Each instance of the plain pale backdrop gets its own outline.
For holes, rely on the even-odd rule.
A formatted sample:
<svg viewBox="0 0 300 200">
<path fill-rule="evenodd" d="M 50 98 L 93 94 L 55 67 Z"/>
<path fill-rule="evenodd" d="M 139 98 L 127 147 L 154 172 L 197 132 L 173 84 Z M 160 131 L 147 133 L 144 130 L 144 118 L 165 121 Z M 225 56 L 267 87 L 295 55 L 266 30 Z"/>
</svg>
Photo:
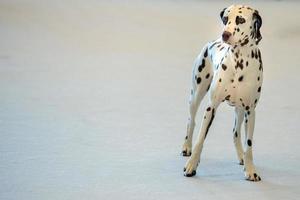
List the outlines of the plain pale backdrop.
<svg viewBox="0 0 300 200">
<path fill-rule="evenodd" d="M 220 106 L 206 141 L 196 178 L 187 178 L 182 175 L 186 158 L 179 156 L 185 134 L 188 111 L 187 105 L 193 61 L 205 43 L 219 37 L 222 29 L 219 13 L 225 7 L 229 6 L 233 1 L 160 1 L 156 0 L 128 1 L 115 0 L 111 1 L 66 1 L 0 0 L 0 200 L 81 199 L 134 199 L 139 200 L 238 199 L 296 199 L 300 199 L 300 146 L 299 81 L 300 3 L 285 1 L 251 1 L 250 5 L 259 10 L 263 20 L 261 49 L 264 65 L 264 81 L 261 100 L 257 108 L 257 117 L 254 138 L 254 159 L 263 181 L 258 183 L 245 181 L 242 168 L 237 161 L 232 139 L 233 109 L 225 104 Z M 198 122 L 200 122 L 206 98 L 199 109 Z M 197 124 L 195 138 L 200 128 Z"/>
</svg>

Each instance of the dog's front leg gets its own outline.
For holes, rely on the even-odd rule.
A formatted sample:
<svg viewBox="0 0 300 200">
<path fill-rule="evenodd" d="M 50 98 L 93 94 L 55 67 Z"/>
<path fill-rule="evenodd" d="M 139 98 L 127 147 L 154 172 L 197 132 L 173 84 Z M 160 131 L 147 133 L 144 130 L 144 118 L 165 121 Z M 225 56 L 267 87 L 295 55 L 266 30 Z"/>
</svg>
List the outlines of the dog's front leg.
<svg viewBox="0 0 300 200">
<path fill-rule="evenodd" d="M 189 159 L 188 160 L 184 168 L 184 175 L 188 177 L 194 176 L 196 173 L 196 169 L 200 161 L 200 157 L 202 150 L 204 141 L 208 133 L 210 127 L 214 119 L 215 114 L 219 103 L 218 104 L 214 103 L 210 103 L 206 110 L 202 121 L 200 133 L 199 133 L 197 141 L 193 149 L 193 153 Z"/>
<path fill-rule="evenodd" d="M 246 112 L 246 121 L 248 122 L 245 122 L 246 130 L 246 150 L 244 156 L 244 162 L 245 160 L 244 166 L 245 176 L 247 180 L 254 181 L 260 181 L 261 179 L 259 175 L 257 173 L 254 165 L 253 162 L 252 148 L 253 142 L 253 136 L 255 121 L 255 110 L 253 109 L 251 110 Z"/>
<path fill-rule="evenodd" d="M 243 149 L 241 141 L 241 125 L 244 119 L 244 110 L 237 107 L 235 109 L 235 122 L 233 132 L 233 139 L 237 154 L 239 160 L 239 164 L 242 165 L 244 164 L 243 157 L 244 152 Z"/>
</svg>

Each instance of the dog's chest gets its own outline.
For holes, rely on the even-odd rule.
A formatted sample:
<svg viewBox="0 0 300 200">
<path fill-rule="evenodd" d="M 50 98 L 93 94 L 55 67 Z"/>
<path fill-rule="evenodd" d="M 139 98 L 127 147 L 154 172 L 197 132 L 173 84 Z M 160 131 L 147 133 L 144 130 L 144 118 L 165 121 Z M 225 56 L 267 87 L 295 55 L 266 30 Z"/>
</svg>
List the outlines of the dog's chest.
<svg viewBox="0 0 300 200">
<path fill-rule="evenodd" d="M 262 79 L 262 67 L 260 54 L 258 49 L 249 49 L 246 51 L 242 52 L 238 50 L 234 51 L 229 50 L 225 52 L 219 52 L 219 57 L 216 57 L 214 64 L 216 66 L 215 69 L 213 83 L 214 81 L 215 98 L 219 98 L 225 100 L 234 105 L 238 104 L 242 105 L 241 98 L 244 102 L 244 104 L 249 102 L 253 102 L 254 99 L 258 99 L 260 95 L 259 87 L 260 87 Z"/>
</svg>

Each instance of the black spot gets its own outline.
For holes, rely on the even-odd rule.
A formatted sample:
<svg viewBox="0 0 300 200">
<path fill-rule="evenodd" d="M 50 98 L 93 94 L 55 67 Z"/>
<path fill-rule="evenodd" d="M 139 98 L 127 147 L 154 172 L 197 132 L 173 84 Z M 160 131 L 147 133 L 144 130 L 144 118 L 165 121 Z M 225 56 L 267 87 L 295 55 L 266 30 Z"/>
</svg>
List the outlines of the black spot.
<svg viewBox="0 0 300 200">
<path fill-rule="evenodd" d="M 250 115 L 250 111 L 247 111 L 247 114 Z"/>
<path fill-rule="evenodd" d="M 222 57 L 221 62 L 222 63 L 224 59 L 224 57 Z"/>
<path fill-rule="evenodd" d="M 231 79 L 232 84 L 234 81 L 234 79 Z"/>
<path fill-rule="evenodd" d="M 245 106 L 247 107 L 244 109 L 249 110 L 249 106 Z"/>
<path fill-rule="evenodd" d="M 236 25 L 245 23 L 247 21 L 245 19 L 239 16 L 237 16 L 235 21 Z"/>
<path fill-rule="evenodd" d="M 208 48 L 211 49 L 215 46 L 215 45 L 219 43 L 220 42 L 215 41 L 217 42 L 215 42 Z"/>
<path fill-rule="evenodd" d="M 201 82 L 201 77 L 198 77 L 197 80 L 197 84 L 200 84 Z"/>
<path fill-rule="evenodd" d="M 207 92 L 210 88 L 210 83 L 207 88 Z"/>
<path fill-rule="evenodd" d="M 248 66 L 248 61 L 246 61 L 246 66 Z"/>
<path fill-rule="evenodd" d="M 236 130 L 235 135 L 235 137 L 238 137 L 238 134 Z"/>
<path fill-rule="evenodd" d="M 254 174 L 254 178 L 257 178 L 257 174 L 255 172 Z"/>
<path fill-rule="evenodd" d="M 258 56 L 260 65 L 259 69 L 260 71 L 263 70 L 262 64 L 261 53 L 259 49 L 258 50 Z"/>
<path fill-rule="evenodd" d="M 235 68 L 238 69 L 239 67 L 242 71 L 243 69 L 243 65 L 241 61 L 237 61 Z"/>
<path fill-rule="evenodd" d="M 256 104 L 257 103 L 257 99 L 255 99 L 254 103 Z"/>
<path fill-rule="evenodd" d="M 211 107 L 208 107 L 206 110 L 207 112 L 211 111 Z"/>
<path fill-rule="evenodd" d="M 238 80 L 239 82 L 243 81 L 243 76 L 240 76 Z"/>
<path fill-rule="evenodd" d="M 252 143 L 250 139 L 248 139 L 247 142 L 248 146 L 252 146 Z"/>
<path fill-rule="evenodd" d="M 217 44 L 217 48 L 218 48 L 222 45 L 220 43 L 218 46 Z"/>
<path fill-rule="evenodd" d="M 219 81 L 220 82 L 223 80 L 220 78 Z"/>
<path fill-rule="evenodd" d="M 228 68 L 227 67 L 225 64 L 222 64 L 222 68 L 224 71 Z"/>
<path fill-rule="evenodd" d="M 185 139 L 186 141 L 188 138 L 188 136 L 186 136 Z"/>
<path fill-rule="evenodd" d="M 259 75 L 257 79 L 259 82 L 260 78 Z"/>
<path fill-rule="evenodd" d="M 254 58 L 254 53 L 252 49 L 251 53 L 251 57 Z"/>
<path fill-rule="evenodd" d="M 208 50 L 207 47 L 204 53 L 204 57 L 206 58 L 208 54 Z"/>
<path fill-rule="evenodd" d="M 241 46 L 245 46 L 244 45 L 248 44 L 249 41 L 247 37 L 241 44 Z"/>
<path fill-rule="evenodd" d="M 224 46 L 220 48 L 220 51 L 224 49 Z"/>
<path fill-rule="evenodd" d="M 235 53 L 236 58 L 240 57 L 238 56 L 238 52 Z"/>
<path fill-rule="evenodd" d="M 246 118 L 245 123 L 248 123 L 248 120 Z"/>
<path fill-rule="evenodd" d="M 263 70 L 262 61 L 260 58 L 259 63 L 260 63 L 259 70 L 262 71 Z"/>
<path fill-rule="evenodd" d="M 241 29 L 237 28 L 237 32 L 241 31 L 239 30 Z"/>
<path fill-rule="evenodd" d="M 230 99 L 230 95 L 227 95 L 225 98 L 225 100 L 229 100 Z"/>
<path fill-rule="evenodd" d="M 205 138 L 206 138 L 208 131 L 211 125 L 215 115 L 215 109 L 212 109 L 212 116 L 211 117 L 208 125 L 205 133 Z"/>
<path fill-rule="evenodd" d="M 209 73 L 208 73 L 205 78 L 208 79 L 210 75 Z"/>
<path fill-rule="evenodd" d="M 203 64 L 199 65 L 198 70 L 200 73 L 202 70 L 205 66 L 205 59 L 202 59 L 202 63 Z"/>
<path fill-rule="evenodd" d="M 261 92 L 261 87 L 259 87 L 258 90 L 258 92 Z"/>
</svg>

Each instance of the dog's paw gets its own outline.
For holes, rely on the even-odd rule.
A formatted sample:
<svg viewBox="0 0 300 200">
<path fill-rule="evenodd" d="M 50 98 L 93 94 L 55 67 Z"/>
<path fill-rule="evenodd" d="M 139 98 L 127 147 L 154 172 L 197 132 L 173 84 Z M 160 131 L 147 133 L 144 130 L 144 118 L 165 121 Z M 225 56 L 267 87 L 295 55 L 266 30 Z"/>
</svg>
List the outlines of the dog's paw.
<svg viewBox="0 0 300 200">
<path fill-rule="evenodd" d="M 185 141 L 183 145 L 181 155 L 184 156 L 188 156 L 186 157 L 191 156 L 192 152 L 192 144 L 189 143 Z"/>
<path fill-rule="evenodd" d="M 196 169 L 198 165 L 199 161 L 200 160 L 192 157 L 190 157 L 187 162 L 184 168 L 184 176 L 188 177 L 192 177 L 192 176 L 196 175 Z"/>
<path fill-rule="evenodd" d="M 244 161 L 245 160 L 241 159 L 240 158 L 239 165 L 244 165 Z"/>
<path fill-rule="evenodd" d="M 250 171 L 245 171 L 245 176 L 246 180 L 251 181 L 258 182 L 256 181 L 261 181 L 261 177 L 257 174 L 258 173 L 254 171 L 248 172 Z"/>
</svg>

